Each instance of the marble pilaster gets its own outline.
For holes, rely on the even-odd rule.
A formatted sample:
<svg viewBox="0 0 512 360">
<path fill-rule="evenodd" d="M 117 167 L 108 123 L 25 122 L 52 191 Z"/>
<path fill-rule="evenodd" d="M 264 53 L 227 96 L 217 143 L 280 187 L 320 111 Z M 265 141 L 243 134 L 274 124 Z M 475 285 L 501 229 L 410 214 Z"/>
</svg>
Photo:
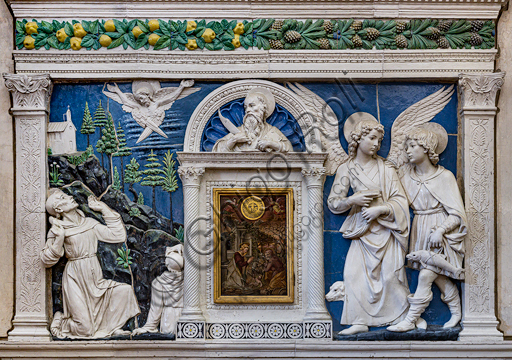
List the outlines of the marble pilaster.
<svg viewBox="0 0 512 360">
<path fill-rule="evenodd" d="M 51 337 L 48 328 L 48 307 L 46 285 L 46 271 L 40 259 L 40 250 L 44 247 L 46 238 L 46 216 L 45 205 L 47 184 L 46 135 L 50 97 L 52 85 L 49 75 L 36 75 L 32 76 L 9 74 L 3 74 L 5 85 L 12 94 L 13 105 L 11 109 L 15 122 L 16 144 L 16 218 L 15 222 L 16 250 L 16 279 L 15 288 L 16 298 L 13 328 L 8 335 L 9 341 L 49 341 Z"/>
<path fill-rule="evenodd" d="M 468 234 L 465 241 L 465 259 L 466 279 L 463 285 L 463 315 L 462 322 L 463 330 L 460 334 L 460 341 L 490 341 L 503 340 L 503 334 L 497 330 L 498 323 L 495 312 L 495 245 L 494 162 L 494 132 L 496 111 L 496 95 L 503 83 L 504 73 L 460 75 L 459 82 L 460 102 L 463 131 L 463 150 L 465 203 L 468 220 Z"/>
<path fill-rule="evenodd" d="M 302 170 L 302 174 L 306 182 L 306 186 L 308 191 L 308 210 L 310 219 L 308 228 L 303 231 L 307 234 L 308 250 L 308 301 L 307 308 L 304 320 L 309 322 L 316 321 L 329 321 L 331 318 L 326 308 L 325 303 L 324 265 L 323 222 L 323 186 L 326 172 L 325 168 L 308 168 Z"/>
</svg>

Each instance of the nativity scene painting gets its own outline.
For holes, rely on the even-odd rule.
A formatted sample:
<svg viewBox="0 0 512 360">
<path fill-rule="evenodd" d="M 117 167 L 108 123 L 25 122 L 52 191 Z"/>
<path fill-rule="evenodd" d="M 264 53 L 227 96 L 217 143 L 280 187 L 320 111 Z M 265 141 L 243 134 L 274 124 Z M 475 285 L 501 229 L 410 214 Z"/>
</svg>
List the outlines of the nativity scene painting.
<svg viewBox="0 0 512 360">
<path fill-rule="evenodd" d="M 239 304 L 272 302 L 293 302 L 293 247 L 292 218 L 293 190 L 280 188 L 266 192 L 266 189 L 229 189 L 214 189 L 215 227 L 215 256 L 214 261 L 215 303 L 235 303 Z"/>
</svg>

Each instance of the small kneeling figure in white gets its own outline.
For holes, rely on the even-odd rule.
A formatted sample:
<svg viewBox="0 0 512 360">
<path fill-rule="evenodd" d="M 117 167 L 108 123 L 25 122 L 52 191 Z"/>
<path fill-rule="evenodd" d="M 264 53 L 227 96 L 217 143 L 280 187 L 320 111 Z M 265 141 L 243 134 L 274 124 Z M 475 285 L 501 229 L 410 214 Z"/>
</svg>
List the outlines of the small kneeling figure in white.
<svg viewBox="0 0 512 360">
<path fill-rule="evenodd" d="M 178 321 L 183 308 L 183 268 L 184 264 L 183 251 L 183 245 L 181 244 L 175 246 L 166 248 L 166 258 L 165 263 L 168 270 L 153 280 L 152 287 L 150 309 L 146 323 L 143 327 L 134 330 L 132 334 L 136 335 L 148 332 L 170 333 L 175 334 Z"/>
</svg>

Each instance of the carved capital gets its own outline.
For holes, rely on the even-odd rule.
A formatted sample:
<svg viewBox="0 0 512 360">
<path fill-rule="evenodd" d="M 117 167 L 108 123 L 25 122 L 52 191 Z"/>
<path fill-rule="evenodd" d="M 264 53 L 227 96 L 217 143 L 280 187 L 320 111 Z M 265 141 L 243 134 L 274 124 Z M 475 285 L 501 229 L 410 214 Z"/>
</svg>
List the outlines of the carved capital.
<svg viewBox="0 0 512 360">
<path fill-rule="evenodd" d="M 184 186 L 191 185 L 198 185 L 201 177 L 204 173 L 205 172 L 205 168 L 201 167 L 195 167 L 189 166 L 185 167 L 181 166 L 178 169 L 178 173 L 182 181 Z"/>
<path fill-rule="evenodd" d="M 504 83 L 503 79 L 505 75 L 504 71 L 499 73 L 485 74 L 474 74 L 476 75 L 462 74 L 459 75 L 459 89 L 461 96 L 461 103 L 463 107 L 477 108 L 483 110 L 495 110 L 496 96 L 497 92 Z"/>
<path fill-rule="evenodd" d="M 48 110 L 50 96 L 52 89 L 52 83 L 49 74 L 37 75 L 21 75 L 4 73 L 5 85 L 10 92 L 12 92 L 13 98 L 13 105 L 12 110 Z"/>
<path fill-rule="evenodd" d="M 313 167 L 311 168 L 303 169 L 302 171 L 302 175 L 303 175 L 306 181 L 306 183 L 308 187 L 313 186 L 322 186 L 324 177 L 325 177 L 326 173 L 326 169 L 322 167 Z"/>
</svg>

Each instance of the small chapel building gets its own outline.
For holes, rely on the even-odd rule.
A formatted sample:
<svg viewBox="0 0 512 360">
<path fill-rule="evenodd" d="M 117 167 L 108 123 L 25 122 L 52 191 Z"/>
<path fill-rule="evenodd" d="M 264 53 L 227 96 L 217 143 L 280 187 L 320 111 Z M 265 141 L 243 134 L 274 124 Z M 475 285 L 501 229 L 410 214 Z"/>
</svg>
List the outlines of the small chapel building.
<svg viewBox="0 0 512 360">
<path fill-rule="evenodd" d="M 68 105 L 68 109 L 65 114 L 63 114 L 64 122 L 49 122 L 47 131 L 48 137 L 48 146 L 52 151 L 53 154 L 68 154 L 73 153 L 77 151 L 76 140 L 76 132 L 77 130 L 72 121 L 71 112 Z"/>
</svg>

